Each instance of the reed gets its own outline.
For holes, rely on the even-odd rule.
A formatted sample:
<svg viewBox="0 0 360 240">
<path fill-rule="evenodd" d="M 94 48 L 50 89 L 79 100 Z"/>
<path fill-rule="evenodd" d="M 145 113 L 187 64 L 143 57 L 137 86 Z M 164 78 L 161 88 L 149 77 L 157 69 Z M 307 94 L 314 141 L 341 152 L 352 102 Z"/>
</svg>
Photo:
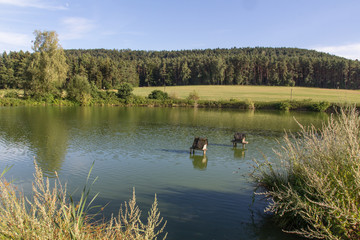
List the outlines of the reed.
<svg viewBox="0 0 360 240">
<path fill-rule="evenodd" d="M 287 133 L 284 138 L 282 149 L 276 152 L 280 164 L 275 164 L 268 161 L 262 163 L 256 162 L 255 169 L 253 176 L 262 191 L 262 195 L 269 199 L 269 204 L 265 211 L 274 213 L 274 216 L 285 231 L 298 234 L 307 238 L 328 239 L 360 239 L 360 117 L 354 106 L 352 108 L 341 109 L 339 115 L 332 115 L 327 122 L 323 124 L 322 129 L 316 129 L 312 126 L 307 127 L 301 126 L 301 131 L 297 134 Z"/>
<path fill-rule="evenodd" d="M 141 212 L 136 203 L 135 190 L 132 199 L 121 208 L 117 217 L 112 216 L 109 221 L 94 221 L 94 215 L 90 215 L 88 211 L 92 208 L 92 204 L 97 195 L 89 201 L 89 196 L 92 184 L 89 181 L 90 171 L 87 179 L 87 183 L 83 189 L 79 202 L 73 201 L 72 197 L 67 194 L 66 185 L 61 184 L 58 176 L 54 184 L 50 184 L 49 179 L 43 177 L 42 170 L 35 164 L 35 170 L 33 186 L 33 197 L 30 199 L 26 198 L 13 184 L 6 181 L 1 174 L 0 179 L 0 239 L 155 239 L 163 233 L 166 224 L 160 216 L 157 206 L 156 194 L 155 199 L 147 219 L 147 223 L 143 223 L 141 219 Z M 168 234 L 164 234 L 165 239 Z"/>
</svg>

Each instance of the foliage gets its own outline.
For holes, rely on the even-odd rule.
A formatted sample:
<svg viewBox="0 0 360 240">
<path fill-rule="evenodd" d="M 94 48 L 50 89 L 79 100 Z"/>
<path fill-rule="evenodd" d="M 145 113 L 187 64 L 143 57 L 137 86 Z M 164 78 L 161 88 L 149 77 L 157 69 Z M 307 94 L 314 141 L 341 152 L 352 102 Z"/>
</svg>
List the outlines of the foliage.
<svg viewBox="0 0 360 240">
<path fill-rule="evenodd" d="M 147 219 L 147 223 L 143 223 L 140 219 L 141 215 L 141 211 L 136 204 L 135 192 L 134 190 L 132 199 L 120 209 L 118 217 L 113 217 L 107 222 L 96 222 L 92 221 L 94 216 L 89 215 L 88 212 L 97 195 L 90 199 L 91 184 L 89 184 L 90 169 L 88 177 L 79 202 L 75 202 L 70 195 L 70 201 L 69 203 L 66 186 L 62 185 L 58 178 L 52 185 L 47 177 L 45 180 L 41 170 L 35 162 L 35 180 L 33 184 L 33 195 L 32 199 L 25 198 L 22 193 L 18 191 L 14 185 L 8 182 L 1 176 L 0 181 L 0 233 L 3 239 L 109 239 L 156 239 L 163 231 L 166 224 L 160 216 L 157 206 L 157 199 L 155 194 L 155 199 Z"/>
<path fill-rule="evenodd" d="M 60 50 L 54 63 L 61 61 L 63 64 L 56 65 L 58 70 L 62 68 L 66 69 L 67 76 L 70 80 L 76 75 L 84 76 L 100 90 L 118 89 L 122 82 L 126 82 L 136 86 L 171 86 L 194 85 L 251 85 L 312 87 L 340 89 L 358 89 L 360 85 L 360 62 L 310 50 L 291 48 L 258 48 L 249 48 L 213 49 L 172 51 L 142 51 L 97 49 L 87 50 Z M 35 52 L 16 52 L 4 53 L 0 55 L 0 88 L 15 88 L 32 87 L 38 90 L 42 85 L 29 85 L 29 81 L 43 79 L 53 79 L 50 75 L 37 70 L 51 65 L 42 63 L 50 62 L 50 55 L 36 56 L 41 52 L 52 52 L 57 42 L 57 36 L 52 32 L 43 32 L 35 31 L 36 37 L 33 48 Z M 65 51 L 66 63 L 63 57 Z"/>
<path fill-rule="evenodd" d="M 251 99 L 247 99 L 245 102 L 245 103 L 247 107 L 246 108 L 251 110 L 255 109 L 255 105 L 253 101 Z"/>
<path fill-rule="evenodd" d="M 132 96 L 127 99 L 126 98 L 125 104 L 134 105 L 146 105 L 150 102 L 147 101 L 149 100 L 145 98 L 140 96 L 132 95 Z"/>
<path fill-rule="evenodd" d="M 164 100 L 169 98 L 168 93 L 164 92 L 160 90 L 153 90 L 148 96 L 149 99 L 151 99 Z"/>
<path fill-rule="evenodd" d="M 286 101 L 284 102 L 280 102 L 277 107 L 279 109 L 277 110 L 288 111 L 291 109 L 291 103 Z"/>
<path fill-rule="evenodd" d="M 360 233 L 360 205 L 359 200 L 360 178 L 359 172 L 360 160 L 360 115 L 353 106 L 342 110 L 338 116 L 331 116 L 327 123 L 320 129 L 301 126 L 301 131 L 297 134 L 286 134 L 284 138 L 283 149 L 276 152 L 279 159 L 280 166 L 266 161 L 257 165 L 253 176 L 261 188 L 266 190 L 260 193 L 271 200 L 266 210 L 274 213 L 280 225 L 287 231 L 298 234 L 308 238 L 331 239 L 359 239 Z"/>
<path fill-rule="evenodd" d="M 314 103 L 309 106 L 312 111 L 320 112 L 324 112 L 325 111 L 330 107 L 330 103 L 326 101 L 322 101 L 320 102 Z"/>
<path fill-rule="evenodd" d="M 5 98 L 18 98 L 19 94 L 18 93 L 16 90 L 11 90 L 13 91 L 7 91 L 4 95 Z"/>
<path fill-rule="evenodd" d="M 91 99 L 91 90 L 92 92 L 91 86 L 86 77 L 78 75 L 77 75 L 68 83 L 67 88 L 67 94 L 68 98 L 76 101 L 82 104 L 83 105 L 87 105 Z"/>
<path fill-rule="evenodd" d="M 187 98 L 189 100 L 194 101 L 198 101 L 200 98 L 199 94 L 194 90 L 193 92 L 190 92 Z"/>
<path fill-rule="evenodd" d="M 118 76 L 114 79 L 127 80 L 118 71 L 131 72 L 130 79 L 137 78 L 137 83 L 133 86 L 161 86 L 198 85 L 260 85 L 283 86 L 300 86 L 330 88 L 357 89 L 359 85 L 360 63 L 354 61 L 311 50 L 292 48 L 240 48 L 170 51 L 147 51 L 113 50 L 96 49 L 92 50 L 66 50 L 70 64 L 74 64 L 75 69 L 80 69 L 77 65 L 81 63 L 84 69 L 90 69 L 89 62 L 96 63 L 96 69 L 99 74 L 93 79 L 103 85 L 105 80 L 114 86 L 112 76 Z M 126 63 L 124 66 L 116 63 Z M 108 63 L 112 68 L 106 67 Z M 92 75 L 91 71 L 87 73 Z M 107 69 L 111 69 L 109 73 Z"/>
<path fill-rule="evenodd" d="M 66 63 L 66 58 L 63 50 L 58 42 L 58 35 L 53 31 L 34 31 L 35 39 L 33 49 L 35 51 L 30 57 L 28 66 L 25 73 L 27 79 L 25 84 L 26 94 L 39 98 L 49 94 L 57 96 L 61 95 L 60 89 L 63 85 L 67 76 L 68 66 Z"/>
<path fill-rule="evenodd" d="M 124 82 L 126 83 L 123 83 L 119 86 L 118 91 L 118 97 L 122 99 L 128 99 L 132 94 L 133 88 L 131 84 Z"/>
<path fill-rule="evenodd" d="M 279 110 L 284 101 L 290 104 L 290 110 L 315 111 L 313 106 L 318 103 L 310 99 L 289 101 L 286 96 L 282 96 L 280 92 L 283 88 L 281 87 L 252 87 L 248 86 L 244 88 L 233 86 L 224 86 L 220 89 L 215 86 L 195 86 L 196 89 L 207 95 L 196 102 L 198 107 L 217 108 L 257 109 L 266 109 Z M 193 106 L 196 101 L 185 99 L 191 92 L 192 86 L 173 87 L 169 87 L 172 97 L 165 100 L 150 99 L 144 96 L 145 91 L 143 91 L 144 88 L 136 88 L 136 95 L 132 94 L 128 99 L 120 99 L 115 91 L 111 90 L 99 90 L 92 81 L 90 84 L 91 94 L 89 102 L 82 104 L 87 104 L 101 106 L 122 106 L 126 105 L 139 106 L 164 106 L 168 107 Z M 72 106 L 81 104 L 81 102 L 69 98 L 63 99 L 50 94 L 36 99 L 28 97 L 22 98 L 22 91 L 16 90 L 0 90 L 0 106 L 39 105 L 49 105 Z M 331 91 L 323 89 L 311 89 L 306 88 L 295 90 L 301 94 L 304 92 L 308 92 L 321 95 L 324 95 L 324 91 Z M 331 108 L 329 107 L 326 111 L 338 109 L 350 105 L 341 101 L 340 103 L 331 103 Z M 259 91 L 258 96 L 256 92 L 251 93 L 252 98 L 249 98 L 244 101 L 237 99 L 247 91 L 254 91 L 254 89 Z M 12 96 L 12 91 L 18 91 L 18 98 L 4 98 L 8 93 Z M 345 91 L 350 100 L 352 95 L 356 96 L 357 92 L 350 90 L 338 90 Z M 213 95 L 216 94 L 218 100 L 207 100 L 203 99 Z M 220 100 L 226 96 L 229 97 L 234 96 L 238 97 L 228 100 Z M 281 99 L 285 100 L 279 100 L 269 101 L 268 98 Z M 326 95 L 328 100 L 332 99 L 330 95 Z M 147 91 L 154 90 L 151 86 Z M 268 95 L 264 93 L 267 89 Z M 278 96 L 272 93 L 277 92 Z M 72 82 L 68 81 L 68 86 Z M 235 91 L 237 95 L 232 95 Z M 337 99 L 336 94 L 333 99 Z M 177 97 L 179 93 L 181 97 Z M 138 92 L 139 89 L 143 92 Z M 263 102 L 261 99 L 265 99 Z"/>
</svg>

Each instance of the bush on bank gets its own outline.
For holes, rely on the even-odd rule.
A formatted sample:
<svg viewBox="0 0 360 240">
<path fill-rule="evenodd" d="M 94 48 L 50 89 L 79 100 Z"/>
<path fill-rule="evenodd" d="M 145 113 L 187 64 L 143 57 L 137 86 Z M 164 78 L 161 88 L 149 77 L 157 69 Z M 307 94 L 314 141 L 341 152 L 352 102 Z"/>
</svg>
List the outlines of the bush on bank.
<svg viewBox="0 0 360 240">
<path fill-rule="evenodd" d="M 285 134 L 282 150 L 276 151 L 279 164 L 267 162 L 261 163 L 256 162 L 255 170 L 253 176 L 264 196 L 270 201 L 266 211 L 272 212 L 280 225 L 285 230 L 308 238 L 327 239 L 360 239 L 360 122 L 360 116 L 358 111 L 353 107 L 341 110 L 339 115 L 331 116 L 327 123 L 320 129 L 316 129 L 312 126 L 308 127 L 301 126 L 301 131 L 297 134 Z"/>
<path fill-rule="evenodd" d="M 74 106 L 78 105 L 85 106 L 144 106 L 175 107 L 189 107 L 212 108 L 254 109 L 263 110 L 274 110 L 289 111 L 293 110 L 300 111 L 314 111 L 318 112 L 327 111 L 333 111 L 334 108 L 339 108 L 344 104 L 335 104 L 324 101 L 320 102 L 315 102 L 307 100 L 299 101 L 294 101 L 254 102 L 249 99 L 241 101 L 235 99 L 214 101 L 210 100 L 193 99 L 189 97 L 186 100 L 168 96 L 164 97 L 158 92 L 162 91 L 153 92 L 149 97 L 136 96 L 131 93 L 130 85 L 125 85 L 117 91 L 119 92 L 99 90 L 94 86 L 87 86 L 80 89 L 75 86 L 81 85 L 81 81 L 75 81 L 68 86 L 69 92 L 63 93 L 61 97 L 49 94 L 44 97 L 35 99 L 36 98 L 23 97 L 19 94 L 11 92 L 0 97 L 0 106 L 16 106 L 47 105 Z"/>
</svg>

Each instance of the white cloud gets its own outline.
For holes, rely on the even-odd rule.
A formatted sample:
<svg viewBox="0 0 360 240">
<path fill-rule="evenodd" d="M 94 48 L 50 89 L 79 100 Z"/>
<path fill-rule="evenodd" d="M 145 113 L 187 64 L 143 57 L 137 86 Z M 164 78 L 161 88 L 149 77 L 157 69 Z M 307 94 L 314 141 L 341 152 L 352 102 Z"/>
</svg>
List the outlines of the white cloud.
<svg viewBox="0 0 360 240">
<path fill-rule="evenodd" d="M 44 9 L 53 10 L 63 10 L 67 8 L 68 7 L 62 6 L 57 4 L 52 1 L 38 0 L 0 0 L 0 5 L 2 4 L 15 6 L 20 7 L 28 7 Z"/>
<path fill-rule="evenodd" d="M 23 49 L 21 50 L 29 49 L 31 45 L 31 42 L 32 38 L 28 35 L 19 33 L 9 32 L 0 32 L 0 49 L 5 50 L 12 50 Z"/>
<path fill-rule="evenodd" d="M 80 39 L 84 37 L 84 35 L 92 31 L 96 26 L 93 21 L 85 18 L 77 17 L 70 17 L 62 20 L 62 24 L 64 25 L 63 33 L 59 34 L 61 39 L 63 40 L 67 40 Z"/>
<path fill-rule="evenodd" d="M 328 53 L 354 60 L 356 59 L 360 59 L 360 43 L 353 43 L 355 44 L 351 44 L 336 46 L 328 46 L 316 47 L 314 48 L 315 50 Z"/>
</svg>

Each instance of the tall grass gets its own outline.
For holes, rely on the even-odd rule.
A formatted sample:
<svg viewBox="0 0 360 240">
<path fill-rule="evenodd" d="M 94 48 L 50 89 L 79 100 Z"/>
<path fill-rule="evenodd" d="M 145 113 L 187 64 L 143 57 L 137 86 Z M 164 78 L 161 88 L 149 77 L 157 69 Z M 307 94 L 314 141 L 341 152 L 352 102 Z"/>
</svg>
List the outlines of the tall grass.
<svg viewBox="0 0 360 240">
<path fill-rule="evenodd" d="M 157 200 L 155 194 L 155 199 L 151 209 L 148 214 L 147 223 L 143 223 L 141 219 L 141 212 L 136 203 L 135 190 L 131 199 L 121 207 L 117 217 L 112 216 L 109 221 L 94 221 L 93 216 L 87 213 L 95 197 L 88 201 L 91 185 L 88 185 L 89 175 L 86 186 L 84 187 L 80 201 L 76 203 L 68 196 L 66 189 L 66 185 L 62 185 L 58 177 L 54 184 L 50 184 L 49 179 L 44 179 L 42 171 L 35 163 L 35 170 L 33 186 L 33 197 L 28 199 L 1 175 L 0 178 L 0 239 L 155 239 L 163 233 L 166 222 L 164 224 L 157 207 Z"/>
<path fill-rule="evenodd" d="M 324 123 L 321 129 L 316 129 L 312 126 L 306 127 L 301 126 L 301 131 L 297 134 L 290 133 L 285 135 L 282 149 L 276 152 L 280 161 L 278 165 L 268 162 L 256 164 L 254 177 L 263 191 L 261 194 L 271 200 L 266 211 L 273 212 L 275 217 L 284 230 L 309 238 L 328 239 L 360 239 L 360 115 L 354 108 L 342 109 L 339 115 L 330 116 L 328 123 Z"/>
</svg>

